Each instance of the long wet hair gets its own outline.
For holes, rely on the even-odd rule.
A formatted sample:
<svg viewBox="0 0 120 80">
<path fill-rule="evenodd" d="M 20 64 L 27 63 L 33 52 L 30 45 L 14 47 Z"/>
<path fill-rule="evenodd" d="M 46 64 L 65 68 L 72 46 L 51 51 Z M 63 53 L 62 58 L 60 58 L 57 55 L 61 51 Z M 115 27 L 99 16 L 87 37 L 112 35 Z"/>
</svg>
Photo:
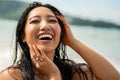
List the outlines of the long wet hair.
<svg viewBox="0 0 120 80">
<path fill-rule="evenodd" d="M 23 39 L 25 35 L 25 26 L 28 16 L 29 12 L 35 8 L 38 7 L 45 7 L 51 10 L 55 15 L 59 15 L 63 16 L 63 14 L 57 9 L 51 5 L 49 4 L 43 4 L 39 2 L 34 2 L 30 4 L 25 10 L 19 20 L 17 25 L 16 32 L 15 47 L 15 54 L 14 63 L 13 61 L 14 65 L 17 61 L 18 57 L 18 53 L 20 53 L 20 58 L 19 60 L 20 64 L 18 64 L 18 68 L 23 72 L 25 80 L 34 80 L 34 73 L 32 61 L 30 55 L 28 44 L 25 42 L 23 42 Z M 62 79 L 65 80 L 71 80 L 72 78 L 73 73 L 71 72 L 73 72 L 72 69 L 73 67 L 71 66 L 76 64 L 71 60 L 68 59 L 66 52 L 66 48 L 64 44 L 63 45 L 61 41 L 62 39 L 65 34 L 64 24 L 58 19 L 59 25 L 60 23 L 61 31 L 61 36 L 60 40 L 61 38 L 60 42 L 55 51 L 54 62 L 56 64 L 60 71 L 62 75 Z"/>
</svg>

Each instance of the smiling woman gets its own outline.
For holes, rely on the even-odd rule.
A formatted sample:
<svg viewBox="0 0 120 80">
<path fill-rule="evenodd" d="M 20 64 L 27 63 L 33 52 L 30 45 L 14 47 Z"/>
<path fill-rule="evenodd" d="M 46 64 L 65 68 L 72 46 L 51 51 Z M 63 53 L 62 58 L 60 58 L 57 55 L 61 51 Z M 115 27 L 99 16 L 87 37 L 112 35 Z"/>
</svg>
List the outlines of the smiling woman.
<svg viewBox="0 0 120 80">
<path fill-rule="evenodd" d="M 32 2 L 26 9 L 19 20 L 16 30 L 15 47 L 15 58 L 12 66 L 9 67 L 1 72 L 0 77 L 1 80 L 52 80 L 118 80 L 120 79 L 120 75 L 118 71 L 105 59 L 96 52 L 91 49 L 76 39 L 73 35 L 70 28 L 61 12 L 59 11 L 54 7 L 49 4 L 44 4 L 37 2 Z M 80 63 L 78 64 L 73 61 L 69 59 L 66 53 L 66 46 L 70 47 L 78 53 L 87 63 Z M 20 59 L 18 59 L 18 58 L 20 54 Z"/>
</svg>

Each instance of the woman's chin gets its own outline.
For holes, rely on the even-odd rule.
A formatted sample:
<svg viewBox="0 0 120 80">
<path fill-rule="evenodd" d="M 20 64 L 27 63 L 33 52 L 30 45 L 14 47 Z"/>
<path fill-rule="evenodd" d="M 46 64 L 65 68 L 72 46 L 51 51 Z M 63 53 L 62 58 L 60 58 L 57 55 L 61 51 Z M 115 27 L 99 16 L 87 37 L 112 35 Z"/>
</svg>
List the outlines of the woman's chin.
<svg viewBox="0 0 120 80">
<path fill-rule="evenodd" d="M 50 47 L 46 46 L 38 45 L 38 49 L 41 50 L 43 50 L 45 52 L 52 52 L 56 50 L 51 47 L 53 46 Z"/>
</svg>

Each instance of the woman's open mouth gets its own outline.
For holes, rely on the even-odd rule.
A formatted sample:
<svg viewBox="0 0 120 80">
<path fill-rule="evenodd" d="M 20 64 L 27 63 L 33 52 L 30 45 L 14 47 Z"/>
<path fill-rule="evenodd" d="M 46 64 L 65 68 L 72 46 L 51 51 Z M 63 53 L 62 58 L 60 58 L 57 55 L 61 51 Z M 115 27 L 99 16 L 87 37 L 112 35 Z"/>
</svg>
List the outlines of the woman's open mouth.
<svg viewBox="0 0 120 80">
<path fill-rule="evenodd" d="M 50 34 L 43 34 L 39 35 L 38 39 L 39 37 L 39 40 L 52 40 L 53 38 L 54 37 Z"/>
</svg>

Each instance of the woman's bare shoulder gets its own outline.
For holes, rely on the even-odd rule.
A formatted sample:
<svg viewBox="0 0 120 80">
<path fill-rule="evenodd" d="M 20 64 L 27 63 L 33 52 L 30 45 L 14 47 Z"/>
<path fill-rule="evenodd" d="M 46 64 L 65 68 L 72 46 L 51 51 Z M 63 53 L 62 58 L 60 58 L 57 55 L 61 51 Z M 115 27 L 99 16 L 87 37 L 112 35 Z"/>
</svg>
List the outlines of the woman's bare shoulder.
<svg viewBox="0 0 120 80">
<path fill-rule="evenodd" d="M 8 68 L 4 70 L 0 73 L 0 80 L 23 80 L 22 70 L 21 72 L 20 69 L 12 67 L 11 67 L 9 68 Z"/>
</svg>

